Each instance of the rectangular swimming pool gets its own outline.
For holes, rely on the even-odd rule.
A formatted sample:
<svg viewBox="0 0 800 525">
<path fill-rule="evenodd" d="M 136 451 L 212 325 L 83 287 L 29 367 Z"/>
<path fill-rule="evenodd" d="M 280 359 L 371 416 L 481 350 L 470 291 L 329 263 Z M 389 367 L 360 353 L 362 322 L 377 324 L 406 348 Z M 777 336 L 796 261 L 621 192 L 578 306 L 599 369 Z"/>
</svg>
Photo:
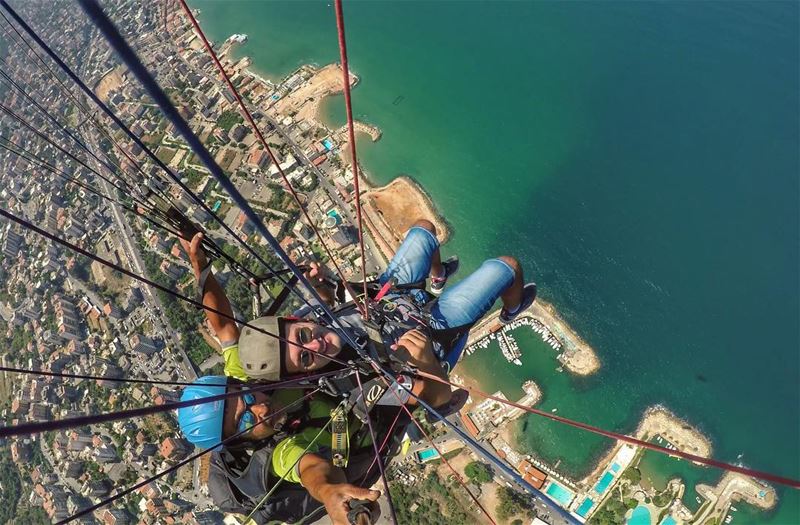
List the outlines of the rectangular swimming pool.
<svg viewBox="0 0 800 525">
<path fill-rule="evenodd" d="M 610 484 L 614 477 L 612 473 L 607 471 L 594 487 L 594 491 L 601 496 L 606 490 Z"/>
<path fill-rule="evenodd" d="M 577 514 L 582 517 L 585 517 L 588 512 L 592 507 L 594 502 L 591 498 L 586 498 L 578 508 L 576 511 Z"/>
<path fill-rule="evenodd" d="M 574 494 L 568 489 L 555 482 L 551 482 L 550 486 L 547 488 L 546 493 L 554 499 L 557 503 L 566 508 L 570 504 L 574 497 Z"/>
<path fill-rule="evenodd" d="M 620 467 L 620 465 L 614 462 L 610 468 L 610 469 L 613 473 L 617 473 L 619 471 Z"/>
<path fill-rule="evenodd" d="M 436 458 L 440 455 L 438 453 L 435 449 L 430 448 L 417 451 L 417 456 L 421 462 L 424 462 Z"/>
</svg>

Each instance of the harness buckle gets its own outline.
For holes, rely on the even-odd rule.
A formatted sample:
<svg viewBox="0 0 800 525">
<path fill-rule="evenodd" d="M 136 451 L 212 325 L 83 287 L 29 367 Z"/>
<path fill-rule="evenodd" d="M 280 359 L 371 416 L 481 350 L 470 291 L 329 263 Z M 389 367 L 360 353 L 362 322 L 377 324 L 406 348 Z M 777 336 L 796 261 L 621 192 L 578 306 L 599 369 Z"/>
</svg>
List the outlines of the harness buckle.
<svg viewBox="0 0 800 525">
<path fill-rule="evenodd" d="M 346 467 L 349 461 L 349 441 L 348 420 L 344 401 L 331 411 L 331 446 L 332 462 L 334 466 L 343 468 Z"/>
</svg>

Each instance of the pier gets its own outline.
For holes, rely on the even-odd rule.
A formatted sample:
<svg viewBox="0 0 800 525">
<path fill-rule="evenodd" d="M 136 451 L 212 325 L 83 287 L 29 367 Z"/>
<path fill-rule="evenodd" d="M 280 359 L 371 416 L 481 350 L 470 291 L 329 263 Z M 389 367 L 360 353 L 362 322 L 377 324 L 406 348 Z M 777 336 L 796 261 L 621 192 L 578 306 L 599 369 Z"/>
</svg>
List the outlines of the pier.
<svg viewBox="0 0 800 525">
<path fill-rule="evenodd" d="M 372 142 L 377 142 L 382 137 L 382 131 L 376 126 L 355 120 L 354 123 L 354 131 L 366 134 L 370 136 Z M 334 132 L 342 143 L 347 142 L 348 138 L 348 128 L 346 124 Z"/>
</svg>

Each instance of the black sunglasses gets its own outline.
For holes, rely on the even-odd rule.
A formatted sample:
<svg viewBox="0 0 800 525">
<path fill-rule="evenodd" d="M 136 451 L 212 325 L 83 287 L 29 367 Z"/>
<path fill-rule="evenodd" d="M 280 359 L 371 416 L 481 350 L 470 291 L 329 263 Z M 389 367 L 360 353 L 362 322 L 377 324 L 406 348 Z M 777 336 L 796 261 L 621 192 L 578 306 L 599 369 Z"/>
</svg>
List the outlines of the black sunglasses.
<svg viewBox="0 0 800 525">
<path fill-rule="evenodd" d="M 313 330 L 309 327 L 303 327 L 298 330 L 298 340 L 302 345 L 306 345 L 314 340 Z M 306 349 L 301 349 L 300 356 L 300 360 L 301 366 L 305 369 L 309 368 L 312 364 L 314 358 L 311 351 Z"/>
</svg>

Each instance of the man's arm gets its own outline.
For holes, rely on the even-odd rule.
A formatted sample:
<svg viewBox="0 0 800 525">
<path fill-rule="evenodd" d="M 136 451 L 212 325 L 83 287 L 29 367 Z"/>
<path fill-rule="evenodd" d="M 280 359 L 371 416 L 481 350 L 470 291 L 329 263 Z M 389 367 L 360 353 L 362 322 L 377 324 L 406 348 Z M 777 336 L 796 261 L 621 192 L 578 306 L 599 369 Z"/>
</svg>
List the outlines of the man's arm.
<svg viewBox="0 0 800 525">
<path fill-rule="evenodd" d="M 334 525 L 348 525 L 347 514 L 349 510 L 348 502 L 353 499 L 366 499 L 375 502 L 380 496 L 381 492 L 358 487 L 348 483 L 343 470 L 332 465 L 331 461 L 314 454 L 305 454 L 299 464 L 299 473 L 301 482 L 313 498 L 323 503 Z"/>
<path fill-rule="evenodd" d="M 228 316 L 226 317 L 210 310 L 204 310 L 210 325 L 221 342 L 233 342 L 239 339 L 239 330 L 236 324 L 232 319 L 233 311 L 230 303 L 225 293 L 213 274 L 209 271 L 206 277 L 202 298 L 203 305 L 216 310 Z M 206 256 L 201 245 L 203 233 L 196 233 L 190 242 L 181 237 L 180 242 L 188 256 L 199 286 L 204 286 L 201 282 L 201 273 L 208 263 Z"/>
<path fill-rule="evenodd" d="M 336 306 L 335 288 L 332 284 L 329 270 L 323 265 L 317 262 L 310 262 L 309 269 L 305 272 L 305 276 L 323 301 L 327 306 L 332 307 Z"/>
<path fill-rule="evenodd" d="M 391 348 L 396 351 L 404 351 L 408 353 L 407 363 L 422 371 L 444 379 L 448 379 L 441 364 L 434 354 L 431 339 L 421 331 L 416 329 L 406 332 Z M 435 407 L 439 407 L 449 402 L 451 397 L 451 389 L 449 385 L 435 381 L 416 378 L 411 389 L 412 393 Z M 407 404 L 414 404 L 415 399 L 411 398 Z"/>
</svg>

